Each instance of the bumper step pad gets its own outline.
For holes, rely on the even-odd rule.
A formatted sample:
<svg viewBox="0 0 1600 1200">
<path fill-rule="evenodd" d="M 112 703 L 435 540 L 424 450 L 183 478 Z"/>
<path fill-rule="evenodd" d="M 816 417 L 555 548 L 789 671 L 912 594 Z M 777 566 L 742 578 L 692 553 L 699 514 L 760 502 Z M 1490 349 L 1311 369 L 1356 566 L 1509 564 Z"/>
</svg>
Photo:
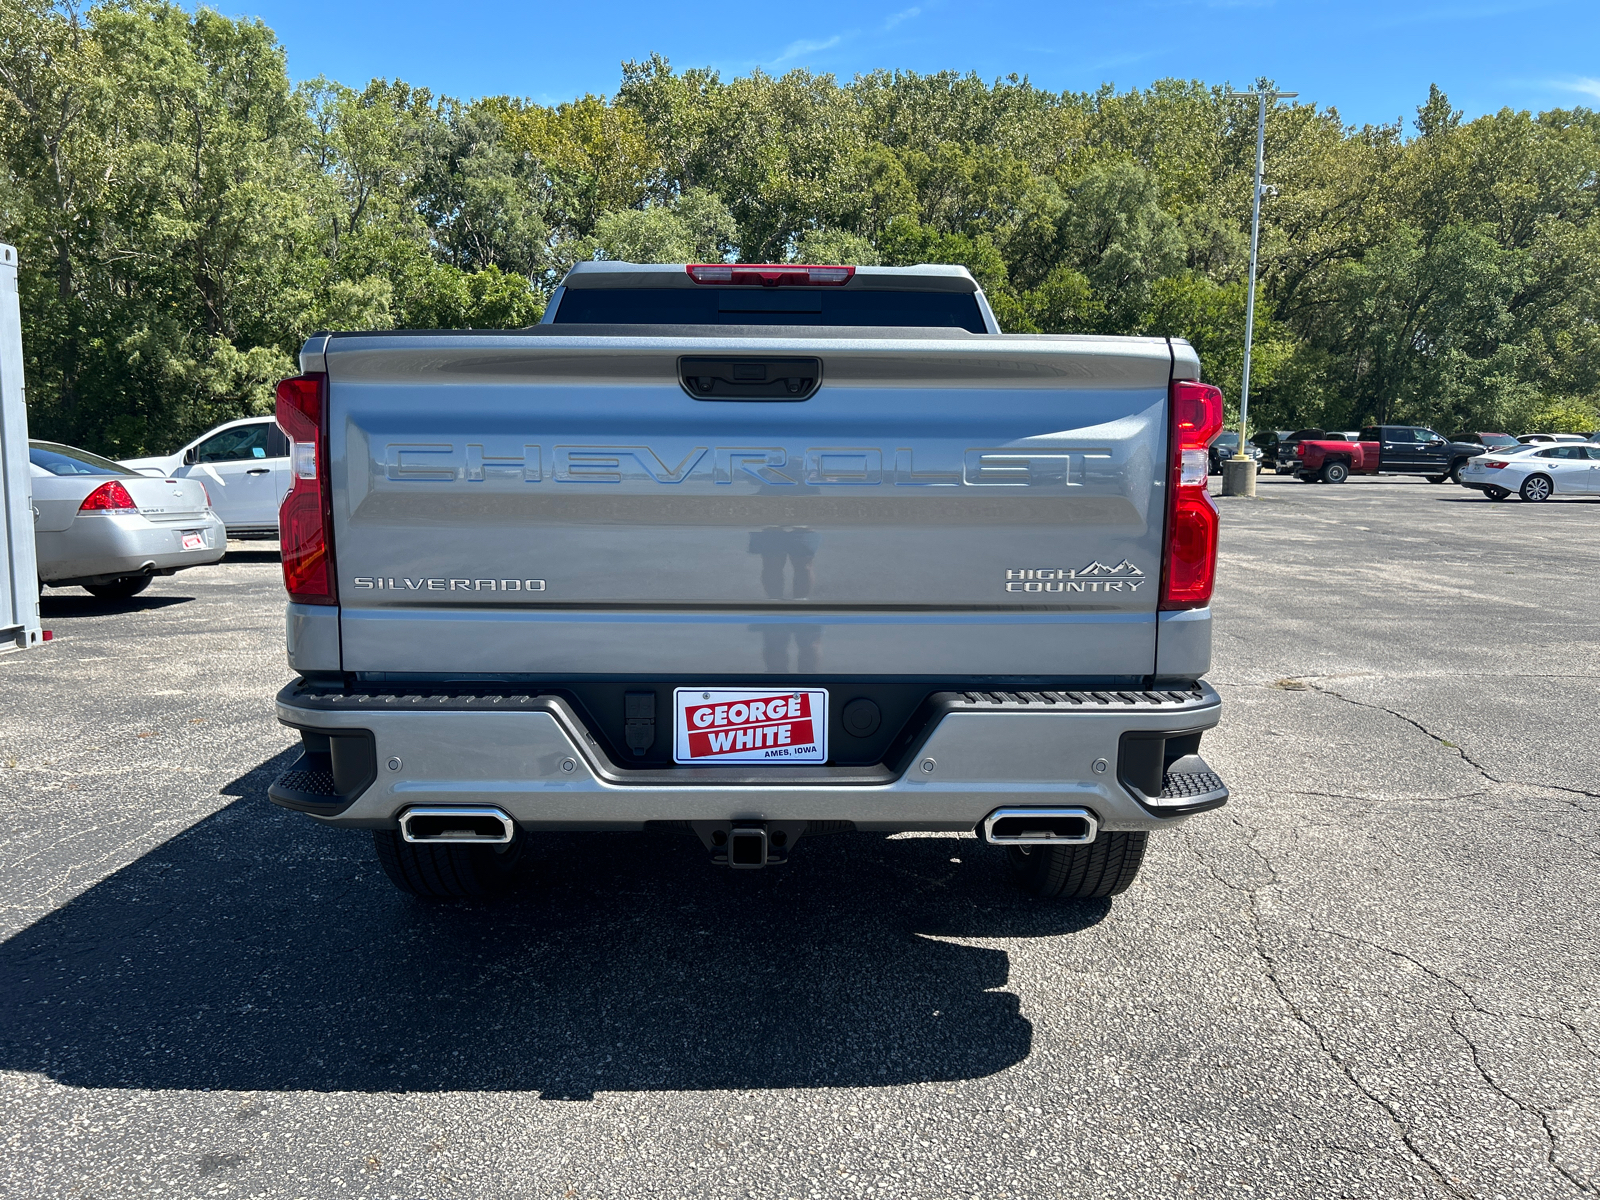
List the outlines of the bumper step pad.
<svg viewBox="0 0 1600 1200">
<path fill-rule="evenodd" d="M 1164 777 L 1160 799 L 1164 801 L 1173 800 L 1197 800 L 1208 797 L 1213 793 L 1220 793 L 1225 799 L 1228 791 L 1220 776 L 1213 772 L 1203 772 L 1167 773 Z"/>
<path fill-rule="evenodd" d="M 1148 809 L 1157 815 L 1165 817 L 1187 815 L 1220 807 L 1229 801 L 1230 793 L 1224 781 L 1198 754 L 1188 755 L 1169 764 L 1163 775 L 1159 797 L 1142 797 Z"/>
<path fill-rule="evenodd" d="M 1038 711 L 1045 708 L 1080 708 L 1092 710 L 1098 707 L 1136 708 L 1167 707 L 1194 704 L 1206 698 L 1204 692 L 1197 686 L 1191 689 L 1083 691 L 966 692 L 954 694 L 956 706 L 1017 711 L 1027 709 Z"/>
<path fill-rule="evenodd" d="M 306 755 L 302 755 L 268 787 L 268 798 L 275 804 L 296 811 L 319 815 L 335 815 L 348 806 L 350 800 L 338 790 L 332 771 L 323 767 Z M 320 756 L 323 763 L 327 761 L 326 756 Z"/>
</svg>

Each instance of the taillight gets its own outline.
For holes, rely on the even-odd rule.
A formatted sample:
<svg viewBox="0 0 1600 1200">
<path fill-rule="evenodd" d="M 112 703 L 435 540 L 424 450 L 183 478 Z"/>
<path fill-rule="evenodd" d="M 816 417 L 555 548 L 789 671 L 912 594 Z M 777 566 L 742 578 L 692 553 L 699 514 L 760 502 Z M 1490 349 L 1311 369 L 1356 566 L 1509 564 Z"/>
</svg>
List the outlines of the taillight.
<svg viewBox="0 0 1600 1200">
<path fill-rule="evenodd" d="M 277 384 L 275 419 L 291 443 L 292 486 L 280 509 L 279 522 L 281 556 L 286 588 L 292 600 L 302 603 L 328 605 L 338 604 L 333 558 L 331 491 L 327 475 L 327 436 L 328 424 L 326 375 L 318 373 L 286 379 Z"/>
<path fill-rule="evenodd" d="M 744 285 L 774 287 L 779 286 L 841 286 L 854 276 L 855 266 L 822 266 L 779 264 L 688 264 L 685 269 L 691 279 L 700 284 Z"/>
<path fill-rule="evenodd" d="M 1484 468 L 1494 470 L 1503 469 L 1508 467 L 1510 463 L 1506 461 L 1488 461 L 1482 464 Z"/>
<path fill-rule="evenodd" d="M 1173 610 L 1204 607 L 1210 601 L 1214 582 L 1219 516 L 1209 494 L 1207 445 L 1223 426 L 1223 398 L 1218 388 L 1187 380 L 1175 380 L 1169 392 L 1171 464 L 1160 609 Z"/>
<path fill-rule="evenodd" d="M 81 503 L 79 512 L 102 512 L 136 510 L 137 506 L 125 487 L 120 482 L 110 481 L 94 489 Z"/>
</svg>

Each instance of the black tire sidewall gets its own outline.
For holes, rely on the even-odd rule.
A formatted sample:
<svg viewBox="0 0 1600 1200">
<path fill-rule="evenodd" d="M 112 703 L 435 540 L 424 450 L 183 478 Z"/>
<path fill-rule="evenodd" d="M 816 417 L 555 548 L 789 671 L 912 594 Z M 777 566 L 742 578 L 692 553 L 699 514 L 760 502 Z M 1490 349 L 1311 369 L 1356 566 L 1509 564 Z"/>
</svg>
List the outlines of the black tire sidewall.
<svg viewBox="0 0 1600 1200">
<path fill-rule="evenodd" d="M 86 591 L 97 598 L 107 600 L 125 600 L 141 593 L 148 587 L 151 581 L 151 576 L 128 577 L 103 585 L 84 585 Z"/>
<path fill-rule="evenodd" d="M 1069 900 L 1104 899 L 1119 894 L 1133 883 L 1142 862 L 1148 835 L 1141 832 L 1102 833 L 1095 842 L 1083 845 L 1036 845 L 1028 847 L 1007 847 L 1006 852 L 1014 877 L 1023 890 L 1039 898 Z"/>
<path fill-rule="evenodd" d="M 399 889 L 426 900 L 488 900 L 513 889 L 525 868 L 527 837 L 519 830 L 512 844 L 502 849 L 484 846 L 415 844 L 405 842 L 397 830 L 373 830 L 374 849 L 385 873 Z"/>
</svg>

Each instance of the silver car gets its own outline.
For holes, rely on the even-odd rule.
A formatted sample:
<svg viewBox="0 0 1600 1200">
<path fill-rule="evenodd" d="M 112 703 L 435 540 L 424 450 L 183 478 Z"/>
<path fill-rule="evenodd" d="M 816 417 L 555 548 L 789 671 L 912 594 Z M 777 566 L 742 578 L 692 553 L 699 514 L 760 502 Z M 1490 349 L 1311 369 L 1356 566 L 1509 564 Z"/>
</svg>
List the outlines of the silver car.
<svg viewBox="0 0 1600 1200">
<path fill-rule="evenodd" d="M 224 523 L 211 508 L 206 489 L 199 480 L 150 478 L 84 450 L 52 442 L 30 441 L 30 466 L 36 548 L 41 586 L 78 586 L 103 599 L 125 599 L 145 590 L 153 576 L 218 561 L 227 550 Z"/>
</svg>

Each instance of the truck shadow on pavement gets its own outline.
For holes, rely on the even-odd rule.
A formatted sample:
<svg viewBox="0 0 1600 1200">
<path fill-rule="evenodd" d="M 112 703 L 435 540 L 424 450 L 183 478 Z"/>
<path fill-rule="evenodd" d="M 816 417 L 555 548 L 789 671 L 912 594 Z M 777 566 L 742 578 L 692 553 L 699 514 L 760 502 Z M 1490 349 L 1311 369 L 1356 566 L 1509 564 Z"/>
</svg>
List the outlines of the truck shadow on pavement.
<svg viewBox="0 0 1600 1200">
<path fill-rule="evenodd" d="M 530 1090 L 548 1099 L 589 1099 L 599 1091 L 857 1087 L 985 1077 L 1028 1056 L 1034 1031 L 1007 985 L 1007 952 L 943 939 L 1071 935 L 1103 920 L 1111 904 L 1034 902 L 1013 890 L 991 848 L 971 840 L 838 834 L 801 840 L 789 865 L 744 874 L 713 867 L 689 833 L 538 836 L 526 886 L 494 904 L 423 904 L 395 890 L 377 868 L 367 833 L 327 829 L 270 805 L 264 793 L 288 752 L 223 789 L 241 798 L 104 880 L 0 945 L 0 1067 L 91 1088 L 359 1091 Z"/>
<path fill-rule="evenodd" d="M 83 593 L 45 594 L 40 597 L 40 617 L 45 621 L 85 617 L 99 617 L 155 610 L 192 602 L 195 597 L 177 595 L 140 595 L 124 600 L 105 600 Z"/>
</svg>

